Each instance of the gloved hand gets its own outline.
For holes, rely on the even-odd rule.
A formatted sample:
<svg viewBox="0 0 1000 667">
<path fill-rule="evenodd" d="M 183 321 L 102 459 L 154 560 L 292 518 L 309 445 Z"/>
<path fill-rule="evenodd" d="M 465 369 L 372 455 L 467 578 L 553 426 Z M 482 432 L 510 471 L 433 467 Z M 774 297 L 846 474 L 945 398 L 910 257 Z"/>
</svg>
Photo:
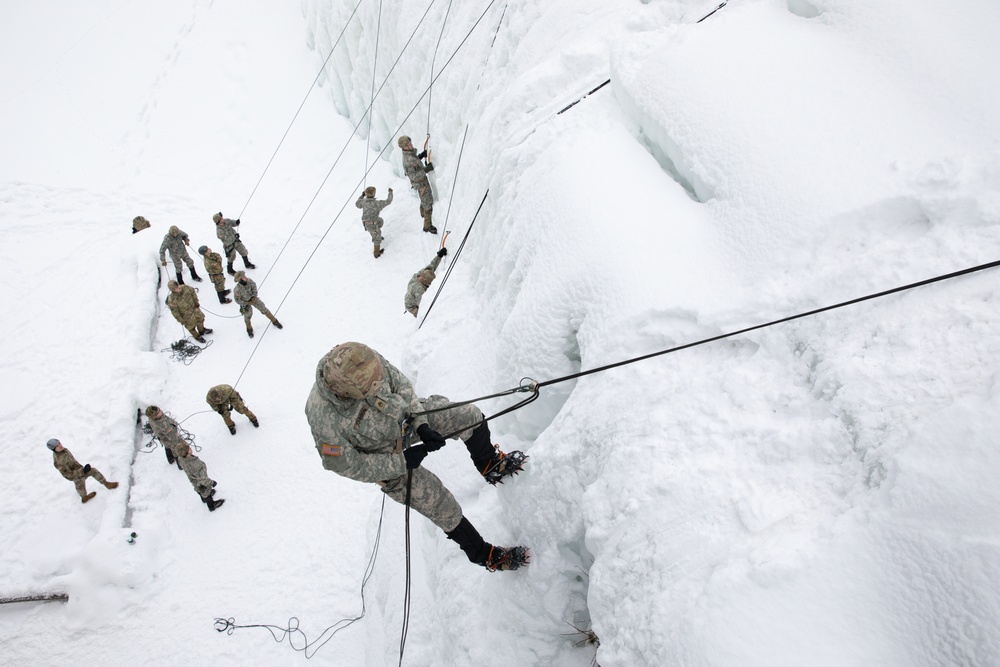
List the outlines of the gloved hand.
<svg viewBox="0 0 1000 667">
<path fill-rule="evenodd" d="M 446 441 L 442 435 L 432 429 L 426 424 L 421 424 L 417 429 L 417 434 L 428 448 L 429 451 L 435 451 L 445 445 Z"/>
<path fill-rule="evenodd" d="M 190 242 L 189 239 L 184 239 L 184 242 L 186 246 L 190 246 Z"/>
<path fill-rule="evenodd" d="M 404 450 L 403 454 L 406 461 L 406 467 L 411 470 L 419 467 L 422 461 L 431 450 L 427 445 L 416 445 Z"/>
<path fill-rule="evenodd" d="M 427 157 L 427 151 L 425 150 L 420 153 L 417 156 L 418 159 L 423 159 Z"/>
<path fill-rule="evenodd" d="M 388 188 L 388 192 L 391 193 L 393 192 L 393 190 L 390 186 L 390 188 Z"/>
<path fill-rule="evenodd" d="M 238 218 L 233 225 L 238 226 L 241 224 L 241 220 Z"/>
<path fill-rule="evenodd" d="M 132 228 L 132 233 L 134 234 L 138 232 L 134 225 Z"/>
<path fill-rule="evenodd" d="M 442 247 L 437 253 L 438 258 L 439 257 L 443 257 L 447 255 L 447 249 L 446 247 Z"/>
<path fill-rule="evenodd" d="M 238 241 L 240 240 L 240 235 L 241 234 L 237 233 L 235 235 L 235 240 Z"/>
<path fill-rule="evenodd" d="M 167 264 L 166 260 L 162 260 L 161 263 L 162 266 L 165 267 L 167 266 Z"/>
<path fill-rule="evenodd" d="M 425 168 L 425 172 L 430 172 L 434 170 L 434 166 L 432 163 L 428 163 Z"/>
<path fill-rule="evenodd" d="M 83 470 L 85 473 L 89 473 L 91 469 L 91 465 L 88 463 L 83 466 Z"/>
</svg>

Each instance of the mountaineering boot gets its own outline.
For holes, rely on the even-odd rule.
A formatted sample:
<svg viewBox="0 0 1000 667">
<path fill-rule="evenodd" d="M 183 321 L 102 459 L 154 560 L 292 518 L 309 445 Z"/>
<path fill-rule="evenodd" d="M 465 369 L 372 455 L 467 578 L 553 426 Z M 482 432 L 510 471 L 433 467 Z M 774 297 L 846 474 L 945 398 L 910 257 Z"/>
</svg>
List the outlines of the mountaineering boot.
<svg viewBox="0 0 1000 667">
<path fill-rule="evenodd" d="M 377 259 L 378 258 L 384 253 L 384 249 L 381 249 L 379 244 L 375 244 L 374 247 L 373 253 L 375 258 Z"/>
<path fill-rule="evenodd" d="M 498 570 L 516 570 L 526 565 L 530 562 L 530 552 L 526 547 L 520 546 L 513 547 L 493 547 L 487 560 L 485 566 L 489 571 L 494 572 Z"/>
<path fill-rule="evenodd" d="M 109 490 L 117 488 L 120 485 L 116 482 L 103 482 L 104 486 Z"/>
<path fill-rule="evenodd" d="M 236 428 L 235 424 L 227 424 L 229 430 L 232 436 L 236 434 Z"/>
<path fill-rule="evenodd" d="M 438 230 L 432 223 L 432 210 L 423 211 L 423 218 L 424 222 L 423 231 L 428 232 L 433 234 L 437 234 Z"/>
<path fill-rule="evenodd" d="M 223 292 L 217 292 L 218 297 L 220 304 L 232 303 L 232 300 L 226 297 L 227 290 Z"/>
<path fill-rule="evenodd" d="M 180 271 L 176 271 L 176 275 L 178 284 L 185 284 L 183 278 L 182 272 Z"/>
<path fill-rule="evenodd" d="M 232 261 L 228 261 L 230 262 L 227 262 L 227 271 L 230 275 L 234 275 L 236 273 L 235 272 Z"/>
<path fill-rule="evenodd" d="M 191 275 L 191 277 L 194 281 L 201 282 L 202 282 L 202 278 L 198 276 L 195 269 L 193 265 L 188 267 Z"/>
<path fill-rule="evenodd" d="M 198 335 L 193 337 L 194 340 L 200 343 L 206 343 L 206 341 L 204 337 L 200 335 Z"/>
<path fill-rule="evenodd" d="M 528 457 L 520 451 L 514 450 L 509 455 L 501 451 L 498 445 L 490 444 L 490 433 L 487 423 L 483 422 L 474 431 L 465 443 L 476 468 L 488 483 L 495 485 L 503 482 L 503 478 L 519 473 L 523 468 L 523 464 Z"/>
<path fill-rule="evenodd" d="M 221 293 L 223 297 L 227 297 L 231 292 L 233 290 L 227 289 L 226 289 L 221 292 Z"/>
<path fill-rule="evenodd" d="M 201 333 L 203 335 L 207 334 L 211 334 L 215 331 L 212 329 L 203 327 Z"/>
<path fill-rule="evenodd" d="M 254 337 L 254 333 L 252 327 L 248 325 L 246 329 L 247 329 L 247 334 L 249 338 L 253 338 Z"/>
<path fill-rule="evenodd" d="M 249 419 L 251 423 L 255 428 L 259 428 L 259 422 L 258 420 L 255 416 Z"/>
<path fill-rule="evenodd" d="M 96 495 L 96 494 L 97 493 L 92 491 L 86 495 L 81 497 L 81 503 L 86 503 Z"/>
<path fill-rule="evenodd" d="M 249 269 L 254 269 L 257 267 L 253 264 L 252 264 L 248 257 L 248 255 L 243 255 L 242 257 L 246 268 Z"/>
<path fill-rule="evenodd" d="M 205 502 L 208 507 L 209 511 L 214 512 L 216 508 L 217 508 L 223 505 L 225 501 L 224 499 L 219 499 L 217 500 L 210 496 Z"/>
<path fill-rule="evenodd" d="M 272 318 L 271 321 L 274 326 L 278 329 L 283 329 L 283 325 L 276 318 Z"/>
<path fill-rule="evenodd" d="M 457 527 L 450 532 L 446 532 L 446 536 L 457 543 L 472 563 L 485 566 L 493 546 L 486 543 L 473 525 L 463 516 Z"/>
</svg>

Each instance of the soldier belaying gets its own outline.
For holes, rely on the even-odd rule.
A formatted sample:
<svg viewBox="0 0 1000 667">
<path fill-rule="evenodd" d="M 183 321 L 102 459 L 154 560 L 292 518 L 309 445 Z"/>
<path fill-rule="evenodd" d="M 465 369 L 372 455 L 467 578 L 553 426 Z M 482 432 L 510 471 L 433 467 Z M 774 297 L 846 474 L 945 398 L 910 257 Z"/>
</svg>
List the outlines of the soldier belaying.
<svg viewBox="0 0 1000 667">
<path fill-rule="evenodd" d="M 167 266 L 165 255 L 168 250 L 175 269 L 178 283 L 184 284 L 181 265 L 182 261 L 188 266 L 192 279 L 199 282 L 202 280 L 196 273 L 193 260 L 189 255 L 185 247 L 191 244 L 188 235 L 176 226 L 171 226 L 164 237 L 159 250 L 159 254 L 162 266 Z"/>
</svg>

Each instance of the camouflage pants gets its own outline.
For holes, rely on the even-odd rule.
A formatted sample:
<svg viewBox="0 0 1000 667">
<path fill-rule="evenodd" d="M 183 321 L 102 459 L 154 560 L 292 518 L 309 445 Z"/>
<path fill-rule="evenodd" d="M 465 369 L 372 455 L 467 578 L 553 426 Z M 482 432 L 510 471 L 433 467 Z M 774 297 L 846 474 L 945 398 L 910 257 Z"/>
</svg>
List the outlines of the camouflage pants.
<svg viewBox="0 0 1000 667">
<path fill-rule="evenodd" d="M 425 416 L 430 428 L 446 437 L 467 440 L 475 429 L 483 421 L 483 413 L 473 403 L 439 412 L 435 412 Z M 419 400 L 423 410 L 430 410 L 442 407 L 450 403 L 449 399 L 440 395 L 433 395 Z"/>
<path fill-rule="evenodd" d="M 234 393 L 228 402 L 216 409 L 229 427 L 235 425 L 231 417 L 231 410 L 244 415 L 251 421 L 256 420 L 256 416 L 245 404 L 242 399 L 238 394 Z"/>
<path fill-rule="evenodd" d="M 384 223 L 383 219 L 380 217 L 374 222 L 363 222 L 365 230 L 371 235 L 373 244 L 376 245 L 380 245 L 384 239 L 381 233 L 381 229 Z"/>
<path fill-rule="evenodd" d="M 425 211 L 430 211 L 433 207 L 433 194 L 428 180 L 425 178 L 419 182 L 410 184 L 412 188 L 417 191 L 420 199 L 420 205 L 421 213 L 423 216 Z"/>
<path fill-rule="evenodd" d="M 220 274 L 208 274 L 209 277 L 215 288 L 216 292 L 222 292 L 226 290 L 225 283 L 225 279 L 224 274 L 218 273 Z"/>
<path fill-rule="evenodd" d="M 246 325 L 249 330 L 251 327 L 251 320 L 253 308 L 256 308 L 273 323 L 277 320 L 258 297 L 254 297 L 246 306 L 241 307 L 241 311 L 245 320 Z"/>
<path fill-rule="evenodd" d="M 248 255 L 248 251 L 241 241 L 237 240 L 232 246 L 225 247 L 224 250 L 228 263 L 232 264 L 235 260 L 237 252 L 240 256 L 245 257 Z"/>
<path fill-rule="evenodd" d="M 212 480 L 208 477 L 206 464 L 193 454 L 186 457 L 182 457 L 178 459 L 182 469 L 187 476 L 194 489 L 202 498 L 206 498 L 210 496 L 212 492 Z"/>
<path fill-rule="evenodd" d="M 203 312 L 199 309 L 181 324 L 195 337 L 200 336 L 205 329 L 204 324 L 205 318 Z"/>
<path fill-rule="evenodd" d="M 87 495 L 86 485 L 85 482 L 88 477 L 92 477 L 98 482 L 102 484 L 106 483 L 106 479 L 97 469 L 92 467 L 88 472 L 79 471 L 79 475 L 73 480 L 76 490 L 82 499 Z"/>
<path fill-rule="evenodd" d="M 182 263 L 187 264 L 190 270 L 194 271 L 194 263 L 192 258 L 185 252 L 181 255 L 175 255 L 172 251 L 169 255 L 177 273 L 181 273 L 182 269 Z"/>
</svg>

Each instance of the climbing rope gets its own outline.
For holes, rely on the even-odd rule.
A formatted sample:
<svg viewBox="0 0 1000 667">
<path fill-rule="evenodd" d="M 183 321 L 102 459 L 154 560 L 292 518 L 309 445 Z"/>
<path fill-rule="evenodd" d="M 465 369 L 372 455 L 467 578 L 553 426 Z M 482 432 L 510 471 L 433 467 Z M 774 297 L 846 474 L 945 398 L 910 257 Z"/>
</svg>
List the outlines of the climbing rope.
<svg viewBox="0 0 1000 667">
<path fill-rule="evenodd" d="M 370 101 L 366 114 L 369 121 L 366 136 L 365 166 L 363 186 L 367 186 L 368 160 L 369 149 L 367 150 L 371 137 L 371 130 L 374 113 L 375 84 L 377 65 L 377 58 L 380 33 L 382 6 L 382 0 L 379 0 L 379 9 L 378 13 L 375 45 L 373 55 L 372 77 Z"/>
<path fill-rule="evenodd" d="M 706 15 L 697 21 L 695 23 L 700 23 L 714 14 L 728 4 L 728 0 L 723 0 L 721 4 Z"/>
<path fill-rule="evenodd" d="M 192 342 L 186 337 L 173 343 L 169 347 L 159 350 L 163 352 L 171 351 L 170 359 L 181 362 L 185 365 L 190 365 L 199 354 L 210 346 L 215 342 L 211 340 L 207 341 L 204 347 L 200 347 Z"/>
<path fill-rule="evenodd" d="M 466 125 L 459 152 L 454 177 L 453 175 L 451 194 L 449 198 L 449 204 L 446 212 L 445 223 L 442 232 L 442 240 L 441 247 L 444 247 L 444 242 L 448 234 L 448 222 L 450 217 L 450 213 L 455 197 L 457 181 L 460 170 L 462 156 L 464 152 L 464 147 L 468 131 L 468 123 Z"/>
<path fill-rule="evenodd" d="M 486 200 L 489 191 L 488 189 L 476 212 L 458 249 L 452 259 L 439 287 L 418 326 L 418 331 L 428 316 L 450 275 L 464 247 L 473 226 Z"/>
<path fill-rule="evenodd" d="M 445 28 L 452 4 L 452 0 L 449 0 L 449 2 L 444 19 L 443 19 L 439 35 L 432 58 L 430 71 L 431 77 L 431 82 L 428 88 L 428 101 L 427 124 L 426 135 L 430 138 L 430 124 L 432 100 L 432 89 L 434 78 L 434 67 L 438 50 L 440 46 Z"/>
<path fill-rule="evenodd" d="M 324 72 L 328 63 L 345 32 L 363 0 L 359 0 L 334 43 L 334 44 L 307 92 L 295 113 L 253 189 L 237 218 L 241 218 L 257 190 L 297 118 L 310 94 Z"/>
</svg>

